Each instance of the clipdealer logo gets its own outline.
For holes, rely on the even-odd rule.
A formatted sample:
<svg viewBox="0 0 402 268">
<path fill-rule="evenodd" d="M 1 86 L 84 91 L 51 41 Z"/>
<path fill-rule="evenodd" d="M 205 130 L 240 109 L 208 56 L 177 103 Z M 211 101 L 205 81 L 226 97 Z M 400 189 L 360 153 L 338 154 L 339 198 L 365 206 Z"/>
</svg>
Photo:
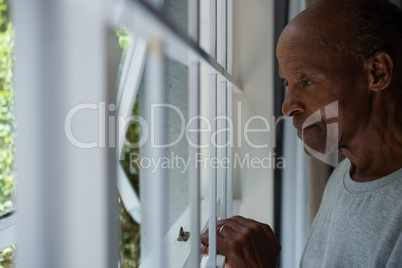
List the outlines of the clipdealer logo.
<svg viewBox="0 0 402 268">
<path fill-rule="evenodd" d="M 116 110 L 116 106 L 112 103 L 106 107 L 106 102 L 97 103 L 84 103 L 76 105 L 69 110 L 66 116 L 64 124 L 65 135 L 70 143 L 79 148 L 85 149 L 109 147 L 114 148 L 116 135 L 118 135 L 118 142 L 122 143 L 131 148 L 139 148 L 143 146 L 147 143 L 153 148 L 159 149 L 172 147 L 177 144 L 184 138 L 191 147 L 204 149 L 212 146 L 218 148 L 234 147 L 234 132 L 237 131 L 237 146 L 240 147 L 245 143 L 250 147 L 255 149 L 270 148 L 276 147 L 275 135 L 271 135 L 271 144 L 269 138 L 269 133 L 275 133 L 276 126 L 283 117 L 276 119 L 273 115 L 271 119 L 260 115 L 252 116 L 243 122 L 240 102 L 238 103 L 237 130 L 234 129 L 234 123 L 230 117 L 219 115 L 212 118 L 205 116 L 196 116 L 189 118 L 186 123 L 185 116 L 179 108 L 170 104 L 152 104 L 150 107 L 150 118 L 147 120 L 140 116 L 134 115 L 126 117 L 119 115 L 109 115 L 107 119 L 107 112 L 112 112 Z M 156 122 L 161 121 L 158 117 L 161 113 L 172 113 L 176 122 L 180 122 L 179 126 L 178 133 L 174 140 L 167 143 L 158 143 L 155 138 L 157 131 L 162 131 Z M 85 120 L 97 120 L 98 124 L 98 130 L 97 137 L 92 137 L 92 141 L 86 141 L 77 134 L 75 121 L 87 115 L 88 113 L 92 113 L 91 118 Z M 125 139 L 126 128 L 131 124 L 137 124 L 141 132 L 139 141 L 135 143 L 130 142 Z M 209 139 L 197 144 L 192 138 L 195 132 L 209 136 Z M 267 133 L 267 138 L 261 143 L 255 142 L 261 139 L 254 139 L 255 133 Z M 218 122 L 222 122 L 225 126 L 212 131 L 212 125 Z M 226 135 L 227 139 L 225 143 L 221 143 L 217 136 Z M 199 120 L 201 127 L 197 128 L 197 120 Z M 256 125 L 260 128 L 252 127 Z"/>
<path fill-rule="evenodd" d="M 211 118 L 204 116 L 195 116 L 185 121 L 185 116 L 179 108 L 170 104 L 152 104 L 150 108 L 150 116 L 149 121 L 140 116 L 134 115 L 127 117 L 115 115 L 116 106 L 112 104 L 106 106 L 105 102 L 97 103 L 82 103 L 71 108 L 67 113 L 64 124 L 65 135 L 69 142 L 76 147 L 86 149 L 107 147 L 112 148 L 116 147 L 116 140 L 120 149 L 123 145 L 133 148 L 139 148 L 147 144 L 153 149 L 162 149 L 171 147 L 178 144 L 184 137 L 190 147 L 205 149 L 212 147 L 219 149 L 230 147 L 234 147 L 234 124 L 231 118 L 224 116 L 218 116 Z M 277 125 L 285 116 L 277 118 L 273 116 L 269 119 L 260 115 L 252 116 L 243 122 L 240 102 L 237 102 L 237 147 L 241 147 L 244 142 L 251 148 L 255 149 L 270 148 L 276 148 L 275 134 Z M 338 116 L 338 100 L 320 109 L 308 117 L 302 125 L 307 126 L 320 122 L 324 119 L 332 122 L 326 124 L 326 149 L 321 153 L 305 144 L 303 135 L 301 138 L 306 151 L 313 156 L 327 164 L 336 167 L 338 163 L 338 124 L 336 120 Z M 161 108 L 166 113 L 169 108 L 171 113 L 175 113 L 180 123 L 177 137 L 171 142 L 164 144 L 158 144 L 155 139 L 155 135 L 158 128 L 156 122 L 160 121 Z M 90 120 L 98 119 L 98 130 L 97 137 L 92 137 L 92 141 L 83 141 L 73 128 L 74 121 L 87 114 L 91 113 Z M 263 164 L 268 162 L 265 156 L 256 159 L 248 154 L 244 154 L 242 159 L 235 154 L 233 164 L 239 163 L 240 169 L 244 166 L 255 168 L 282 168 L 286 166 L 284 157 L 276 157 L 281 166 Z M 125 136 L 127 128 L 130 124 L 137 124 L 141 134 L 139 140 L 135 143 L 128 141 Z M 209 138 L 197 143 L 192 138 L 196 132 Z M 212 132 L 212 125 L 220 121 L 225 122 L 224 126 Z M 260 141 L 261 133 L 266 133 L 267 138 L 262 144 L 255 141 Z M 219 144 L 217 135 L 226 135 L 227 139 Z M 151 160 L 147 163 L 164 163 L 163 161 Z M 269 153 L 270 163 L 276 154 Z M 216 159 L 206 159 L 205 162 L 216 162 Z M 201 123 L 199 128 L 195 127 L 198 119 Z M 136 155 L 136 166 L 141 158 Z M 267 142 L 270 133 L 271 143 Z M 189 160 L 179 160 L 184 163 Z M 122 153 L 120 157 L 125 157 Z M 163 166 L 173 166 L 167 164 Z"/>
</svg>

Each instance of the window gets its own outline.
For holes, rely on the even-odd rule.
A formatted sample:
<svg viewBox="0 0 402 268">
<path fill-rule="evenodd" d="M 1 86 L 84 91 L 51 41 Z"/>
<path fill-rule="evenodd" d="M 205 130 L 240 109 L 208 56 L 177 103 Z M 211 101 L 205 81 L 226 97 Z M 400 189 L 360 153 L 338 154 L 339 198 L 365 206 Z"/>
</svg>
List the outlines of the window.
<svg viewBox="0 0 402 268">
<path fill-rule="evenodd" d="M 153 261 L 167 261 L 171 267 L 191 266 L 198 262 L 199 242 L 196 235 L 192 235 L 188 243 L 177 242 L 180 226 L 192 234 L 199 233 L 207 227 L 208 221 L 213 226 L 217 218 L 224 218 L 233 211 L 232 192 L 232 158 L 216 168 L 209 158 L 219 162 L 224 158 L 231 158 L 233 143 L 232 133 L 233 123 L 225 116 L 232 114 L 233 92 L 238 87 L 228 71 L 232 72 L 231 63 L 232 40 L 231 29 L 232 11 L 232 1 L 201 1 L 200 6 L 188 7 L 193 14 L 189 13 L 188 22 L 201 31 L 200 41 L 195 43 L 183 37 L 179 29 L 164 23 L 165 15 L 143 2 L 137 1 L 132 11 L 139 16 L 145 16 L 147 20 L 135 21 L 128 23 L 122 15 L 124 25 L 134 32 L 150 32 L 153 26 L 157 34 L 148 36 L 148 59 L 146 65 L 144 80 L 140 87 L 140 116 L 153 126 L 148 128 L 151 141 L 140 147 L 139 151 L 141 206 L 141 245 L 142 267 L 155 267 L 159 265 Z M 166 160 L 168 164 L 174 164 L 175 160 L 189 163 L 187 167 L 174 166 L 166 169 L 155 164 Z M 165 149 L 151 144 L 153 138 L 160 143 L 169 144 Z M 164 108 L 152 110 L 152 104 L 168 104 Z M 211 251 L 210 264 L 216 262 Z M 205 144 L 200 149 L 190 144 Z M 208 47 L 206 55 L 199 47 Z M 193 131 L 200 128 L 210 130 L 202 132 Z M 161 241 L 165 241 L 169 246 L 164 247 Z M 210 23 L 211 18 L 217 18 L 217 21 Z M 126 8 L 127 15 L 134 16 Z M 193 37 L 199 34 L 190 33 Z M 201 9 L 201 19 L 198 13 Z"/>
<path fill-rule="evenodd" d="M 233 91 L 236 87 L 228 71 L 233 72 L 231 67 L 232 35 L 232 1 L 200 1 L 200 6 L 186 7 L 193 13 L 188 15 L 188 23 L 200 30 L 199 45 L 195 45 L 187 38 L 182 39 L 183 25 L 179 23 L 187 12 L 186 8 L 177 9 L 177 1 L 166 1 L 163 6 L 166 13 L 154 14 L 161 11 L 139 1 L 133 10 L 147 16 L 147 22 L 160 23 L 156 36 L 148 36 L 148 59 L 143 82 L 140 82 L 142 73 L 139 69 L 143 61 L 130 59 L 131 68 L 125 65 L 122 72 L 122 82 L 131 77 L 137 82 L 119 90 L 120 106 L 132 107 L 133 96 L 138 88 L 140 92 L 139 105 L 139 116 L 151 124 L 158 123 L 149 128 L 152 137 L 170 145 L 165 148 L 154 149 L 150 142 L 139 148 L 139 152 L 129 158 L 132 165 L 133 156 L 140 173 L 141 204 L 130 187 L 118 187 L 123 200 L 131 199 L 137 210 L 141 207 L 141 254 L 144 267 L 155 267 L 152 261 L 164 259 L 155 256 L 155 229 L 161 229 L 159 235 L 160 242 L 164 236 L 169 245 L 168 252 L 161 252 L 174 268 L 182 266 L 187 262 L 199 262 L 198 258 L 189 258 L 190 252 L 199 252 L 199 240 L 191 238 L 194 249 L 189 248 L 189 243 L 177 242 L 180 226 L 194 234 L 207 228 L 208 221 L 212 214 L 211 223 L 215 222 L 217 217 L 224 218 L 233 211 L 232 194 L 232 159 L 215 169 L 208 158 L 224 159 L 232 156 L 233 138 L 233 130 L 228 132 L 225 128 L 233 128 L 233 122 L 225 116 L 232 114 Z M 138 22 L 127 23 L 124 16 L 133 15 L 126 9 L 128 15 L 122 15 L 123 24 L 135 33 L 145 31 L 151 26 Z M 151 114 L 159 111 L 150 109 L 151 104 L 168 104 L 160 110 L 165 111 L 152 118 Z M 179 26 L 171 28 L 163 23 L 163 17 Z M 155 164 L 165 160 L 171 165 L 167 169 Z M 199 128 L 211 130 L 201 133 L 193 130 Z M 175 258 L 166 256 L 173 252 L 177 253 Z M 199 47 L 205 48 L 209 55 L 203 53 Z M 124 94 L 132 94 L 128 98 L 120 96 Z M 200 148 L 195 148 L 198 143 L 205 145 Z M 190 36 L 199 36 L 193 31 Z M 216 22 L 210 22 L 212 18 L 217 18 Z M 232 143 L 222 147 L 231 139 Z M 219 144 L 221 148 L 217 149 L 215 143 Z M 169 9 L 176 7 L 173 13 Z M 189 1 L 189 5 L 197 3 Z M 134 218 L 140 216 L 133 213 Z M 140 52 L 144 55 L 145 48 Z M 181 50 L 180 55 L 174 54 Z M 177 162 L 182 160 L 182 166 Z"/>
<path fill-rule="evenodd" d="M 130 124 L 130 119 L 139 114 L 139 100 L 137 92 L 138 85 L 142 72 L 146 51 L 145 42 L 141 39 L 136 37 L 124 27 L 120 27 L 118 33 L 120 50 L 119 61 L 119 71 L 118 75 L 119 83 L 117 98 L 118 116 L 126 121 L 124 130 L 119 131 L 120 135 L 119 140 L 128 142 L 120 142 L 118 148 L 120 159 L 117 169 L 117 186 L 119 190 L 119 197 L 120 209 L 119 213 L 120 225 L 120 267 L 138 267 L 140 263 L 140 230 L 141 216 L 140 203 L 138 198 L 139 186 L 139 170 L 137 165 L 132 165 L 130 159 L 131 155 L 138 155 L 138 148 L 129 145 L 138 143 L 140 134 L 140 129 L 138 124 Z"/>
<path fill-rule="evenodd" d="M 231 184 L 231 166 L 215 168 L 206 160 L 196 161 L 197 155 L 218 159 L 231 156 L 232 146 L 215 146 L 225 144 L 231 137 L 225 129 L 232 126 L 225 116 L 232 113 L 233 92 L 240 87 L 231 74 L 231 29 L 232 1 L 228 0 L 223 4 L 213 0 L 208 16 L 216 19 L 205 32 L 201 23 L 200 10 L 206 8 L 201 2 L 188 9 L 192 14 L 187 18 L 192 26 L 189 37 L 176 29 L 158 9 L 143 1 L 137 0 L 108 3 L 108 17 L 104 18 L 104 7 L 99 1 L 83 2 L 60 1 L 49 7 L 43 0 L 36 0 L 26 4 L 16 3 L 16 21 L 20 36 L 17 46 L 21 60 L 17 68 L 19 95 L 17 109 L 19 124 L 18 149 L 20 153 L 17 159 L 19 164 L 18 218 L 20 222 L 20 265 L 23 267 L 33 263 L 39 267 L 114 267 L 118 261 L 116 250 L 118 240 L 116 183 L 122 201 L 131 217 L 142 224 L 141 243 L 150 245 L 148 255 L 144 255 L 142 266 L 166 267 L 165 259 L 173 267 L 193 266 L 200 264 L 198 234 L 208 225 L 212 228 L 217 218 L 226 217 L 232 211 Z M 130 171 L 140 173 L 140 200 L 128 181 L 124 166 L 117 162 L 126 151 L 122 142 L 126 135 L 125 126 L 134 106 L 138 91 L 139 114 L 150 121 L 150 141 L 159 144 L 168 143 L 183 131 L 183 137 L 176 147 L 162 148 L 145 143 L 138 151 L 141 158 L 160 159 L 170 152 L 181 152 L 182 159 L 191 161 L 187 171 L 157 169 L 153 172 L 140 167 Z M 116 71 L 115 28 L 123 24 L 134 35 L 124 62 Z M 172 186 L 165 178 L 175 178 L 174 184 L 184 189 L 179 195 L 166 196 L 166 189 Z M 180 76 L 179 81 L 167 81 L 175 86 L 166 86 L 165 65 L 170 71 Z M 177 237 L 181 226 L 191 234 L 189 242 L 178 242 Z M 181 201 L 167 209 L 176 210 L 167 220 L 163 209 L 169 200 Z M 201 47 L 200 28 L 211 45 L 206 53 Z M 208 145 L 203 148 L 188 147 L 189 141 Z M 169 104 L 165 108 L 171 110 L 150 109 L 151 105 Z M 217 262 L 211 248 L 210 265 Z M 141 128 L 140 141 L 146 131 L 139 120 Z M 121 78 L 119 88 L 115 90 L 117 77 Z M 193 131 L 200 128 L 211 128 L 205 132 Z M 167 251 L 161 241 L 168 243 Z"/>
</svg>

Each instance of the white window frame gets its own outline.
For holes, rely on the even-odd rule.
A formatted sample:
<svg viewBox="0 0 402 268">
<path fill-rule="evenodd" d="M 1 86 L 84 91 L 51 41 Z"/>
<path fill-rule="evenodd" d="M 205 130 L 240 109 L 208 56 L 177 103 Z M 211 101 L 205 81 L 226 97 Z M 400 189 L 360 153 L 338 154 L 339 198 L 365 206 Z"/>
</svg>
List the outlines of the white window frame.
<svg viewBox="0 0 402 268">
<path fill-rule="evenodd" d="M 189 35 L 191 39 L 184 37 L 174 28 L 170 24 L 166 24 L 163 16 L 155 9 L 143 2 L 134 0 L 126 3 L 120 22 L 130 29 L 137 36 L 153 41 L 158 40 L 168 56 L 189 67 L 189 109 L 190 116 L 201 115 L 202 105 L 200 96 L 202 90 L 200 81 L 210 80 L 209 90 L 214 104 L 210 106 L 210 116 L 214 117 L 218 115 L 233 117 L 233 92 L 240 89 L 239 85 L 231 75 L 233 71 L 233 0 L 218 1 L 214 0 L 209 1 L 211 20 L 209 37 L 210 55 L 200 48 L 200 1 L 189 1 Z M 233 166 L 228 169 L 209 170 L 209 185 L 210 189 L 208 198 L 201 198 L 201 169 L 190 169 L 190 192 L 191 200 L 189 206 L 182 215 L 170 229 L 166 235 L 156 232 L 153 241 L 163 241 L 168 247 L 169 256 L 160 250 L 155 250 L 142 262 L 141 267 L 159 267 L 160 262 L 155 260 L 166 260 L 170 267 L 195 267 L 200 264 L 199 250 L 200 246 L 199 235 L 192 235 L 189 243 L 177 242 L 178 230 L 182 226 L 192 234 L 199 234 L 206 229 L 209 221 L 209 229 L 216 229 L 216 220 L 232 215 L 233 209 Z M 216 255 L 216 234 L 210 232 L 210 257 L 201 261 L 201 266 L 206 267 L 223 267 L 224 258 Z M 233 150 L 231 146 L 218 150 L 211 145 L 210 156 L 215 156 L 232 158 Z M 212 133 L 216 130 L 227 126 L 217 121 L 212 127 Z M 216 142 L 223 144 L 227 142 L 228 136 L 221 135 Z M 157 193 L 154 200 L 156 206 L 164 202 Z M 190 148 L 190 156 L 200 152 L 200 149 Z M 201 77 L 201 70 L 206 68 L 209 77 Z M 162 81 L 163 77 L 156 77 L 155 70 L 148 70 L 154 73 L 152 79 Z M 194 140 L 200 141 L 201 136 L 193 136 Z M 218 178 L 219 176 L 220 189 L 218 197 Z M 154 228 L 164 229 L 163 224 Z M 160 217 L 156 212 L 154 217 Z M 157 64 L 153 68 L 160 68 Z"/>
<path fill-rule="evenodd" d="M 211 54 L 200 48 L 200 0 L 189 0 L 189 36 L 184 36 L 167 22 L 156 8 L 140 0 L 108 2 L 104 7 L 99 0 L 82 6 L 80 0 L 64 1 L 53 8 L 62 14 L 66 14 L 75 9 L 82 8 L 81 13 L 90 12 L 94 17 L 87 21 L 83 15 L 79 21 L 70 19 L 72 15 L 56 18 L 50 16 L 51 10 L 43 9 L 44 0 L 36 0 L 18 3 L 15 11 L 21 42 L 17 44 L 21 64 L 17 69 L 20 81 L 19 89 L 26 93 L 26 99 L 17 98 L 20 102 L 17 108 L 21 125 L 19 130 L 30 135 L 21 135 L 18 140 L 20 148 L 30 148 L 17 158 L 17 163 L 25 163 L 34 160 L 27 166 L 18 170 L 20 179 L 18 198 L 20 206 L 18 236 L 24 238 L 20 251 L 19 261 L 22 266 L 33 262 L 42 267 L 48 267 L 67 258 L 61 252 L 48 259 L 43 249 L 60 241 L 65 242 L 65 251 L 75 257 L 64 263 L 76 267 L 86 267 L 90 264 L 99 267 L 111 267 L 118 255 L 104 250 L 111 246 L 115 247 L 117 223 L 101 218 L 109 213 L 113 216 L 117 211 L 113 206 L 113 181 L 108 178 L 117 173 L 117 184 L 123 201 L 130 214 L 137 222 L 141 221 L 139 200 L 127 183 L 127 179 L 117 163 L 122 147 L 125 133 L 119 130 L 117 140 L 117 151 L 94 150 L 84 156 L 77 150 L 68 145 L 62 145 L 73 174 L 65 174 L 66 190 L 55 186 L 56 193 L 66 191 L 66 195 L 53 197 L 42 187 L 50 182 L 55 172 L 52 168 L 46 171 L 46 165 L 41 157 L 46 156 L 56 164 L 56 155 L 49 149 L 44 150 L 46 143 L 41 137 L 41 127 L 46 125 L 39 119 L 46 113 L 41 107 L 42 103 L 34 96 L 40 92 L 47 93 L 51 86 L 57 85 L 66 92 L 76 84 L 98 81 L 97 87 L 87 90 L 93 99 L 113 101 L 117 94 L 117 115 L 128 117 L 131 113 L 143 67 L 147 48 L 139 39 L 132 45 L 129 59 L 137 58 L 135 66 L 127 62 L 122 75 L 126 78 L 118 93 L 105 90 L 114 84 L 113 70 L 109 70 L 109 76 L 106 80 L 102 72 L 107 69 L 106 54 L 100 57 L 99 52 L 113 48 L 109 38 L 117 25 L 124 24 L 136 35 L 159 49 L 151 50 L 149 55 L 155 59 L 149 66 L 151 72 L 158 72 L 151 88 L 162 90 L 162 75 L 160 71 L 165 54 L 190 68 L 189 91 L 190 114 L 199 115 L 203 105 L 200 101 L 201 80 L 210 79 L 212 98 L 215 104 L 211 108 L 210 116 L 221 115 L 233 116 L 233 92 L 240 90 L 240 85 L 233 77 L 233 0 L 210 1 L 212 19 L 209 40 Z M 193 171 L 190 186 L 190 206 L 165 235 L 159 207 L 164 201 L 162 184 L 152 193 L 155 204 L 155 234 L 152 241 L 166 241 L 169 245 L 169 253 L 177 252 L 167 258 L 171 267 L 197 267 L 200 263 L 199 253 L 200 243 L 199 235 L 206 227 L 209 220 L 209 229 L 216 229 L 216 219 L 230 216 L 233 209 L 233 172 L 232 167 L 227 170 L 209 170 L 210 197 L 201 199 L 201 171 Z M 55 36 L 60 46 L 65 37 L 70 42 L 61 47 L 71 49 L 84 34 L 91 33 L 95 51 L 78 69 L 65 68 L 72 84 L 64 85 L 62 79 L 49 82 L 43 74 L 45 64 L 37 67 L 40 58 L 47 59 L 50 67 L 57 64 L 56 59 L 48 56 L 43 50 L 41 40 L 34 38 L 33 43 L 22 40 L 32 41 L 32 33 L 42 37 L 42 23 L 53 19 L 60 25 L 65 25 L 70 21 L 75 21 L 70 28 L 81 34 L 72 38 L 72 31 Z M 222 267 L 224 259 L 215 253 L 216 235 L 210 231 L 210 257 L 201 264 L 210 267 Z M 147 267 L 147 263 L 152 263 L 152 267 L 166 267 L 164 247 L 159 247 L 143 262 L 142 267 Z M 105 204 L 106 211 L 94 211 L 97 219 L 101 219 L 97 228 L 90 228 L 91 215 L 82 218 L 86 209 L 92 209 L 95 205 Z M 75 105 L 82 88 L 78 87 L 69 93 L 73 98 L 63 100 L 56 98 L 51 100 L 63 107 Z M 0 234 L 14 234 L 15 215 L 0 221 Z M 58 218 L 68 220 L 62 225 L 67 228 L 65 234 L 57 228 L 50 231 L 62 237 L 48 236 L 42 226 L 52 226 Z M 63 58 L 62 64 L 70 66 L 87 57 L 84 50 L 73 50 L 71 59 Z M 178 226 L 184 226 L 191 231 L 190 242 L 180 243 L 176 241 Z M 78 193 L 74 190 L 84 179 L 90 179 L 94 194 L 89 201 L 85 192 L 89 186 Z M 67 214 L 63 216 L 56 206 L 47 207 L 42 200 L 55 201 L 59 205 L 69 204 Z M 106 238 L 90 251 L 84 250 L 88 243 L 83 240 L 90 241 L 94 237 L 101 237 L 102 231 Z M 232 158 L 233 147 L 222 150 L 211 149 L 210 154 Z M 106 167 L 103 172 L 85 168 L 78 160 L 90 160 L 93 165 Z M 79 131 L 88 132 L 93 131 L 93 125 L 80 126 Z M 35 245 L 35 238 L 47 237 L 41 244 Z M 31 12 L 29 17 L 23 11 L 28 2 Z M 101 42 L 108 31 L 110 35 L 106 45 Z M 6 245 L 13 245 L 16 239 L 11 235 Z M 201 77 L 201 71 L 205 67 L 209 77 Z M 218 195 L 218 173 L 220 178 L 221 195 Z M 90 71 L 90 76 L 84 78 L 79 74 Z M 42 143 L 28 144 L 32 138 Z M 57 126 L 57 121 L 51 121 L 50 126 Z M 34 212 L 37 219 L 30 224 Z M 25 128 L 38 129 L 32 133 Z M 31 109 L 32 114 L 26 114 L 26 109 Z M 74 233 L 74 237 L 67 237 L 68 233 Z M 28 92 L 28 87 L 38 92 Z M 163 181 L 157 175 L 156 181 Z M 113 138 L 106 135 L 102 139 Z M 36 157 L 35 152 L 43 153 Z M 221 141 L 228 140 L 226 135 Z M 218 122 L 213 128 L 218 129 Z M 55 135 L 54 139 L 61 138 Z"/>
<path fill-rule="evenodd" d="M 2 251 L 7 248 L 15 244 L 16 244 L 16 216 L 14 211 L 11 211 L 0 216 L 0 251 Z"/>
</svg>

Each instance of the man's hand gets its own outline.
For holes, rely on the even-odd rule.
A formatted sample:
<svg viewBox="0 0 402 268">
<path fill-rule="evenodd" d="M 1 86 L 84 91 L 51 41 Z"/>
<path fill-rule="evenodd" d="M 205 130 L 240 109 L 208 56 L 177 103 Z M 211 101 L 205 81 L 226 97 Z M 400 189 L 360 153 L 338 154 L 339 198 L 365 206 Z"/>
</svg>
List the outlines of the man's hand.
<svg viewBox="0 0 402 268">
<path fill-rule="evenodd" d="M 276 268 L 281 248 L 270 226 L 250 219 L 246 219 L 240 216 L 236 216 L 228 219 L 217 221 L 217 251 L 226 257 L 226 267 L 235 268 Z M 201 235 L 201 240 L 204 245 L 201 250 L 201 254 L 207 254 L 209 242 L 208 239 L 208 231 L 207 231 Z M 220 228 L 224 225 L 223 229 Z"/>
</svg>

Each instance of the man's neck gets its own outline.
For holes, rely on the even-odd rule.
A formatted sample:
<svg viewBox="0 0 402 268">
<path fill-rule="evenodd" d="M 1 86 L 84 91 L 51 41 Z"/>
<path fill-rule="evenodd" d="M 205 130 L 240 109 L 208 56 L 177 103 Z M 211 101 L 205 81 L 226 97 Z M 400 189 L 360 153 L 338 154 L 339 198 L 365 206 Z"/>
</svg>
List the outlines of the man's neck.
<svg viewBox="0 0 402 268">
<path fill-rule="evenodd" d="M 353 180 L 362 182 L 375 180 L 383 177 L 396 171 L 402 167 L 402 111 L 396 107 L 392 108 L 388 107 L 378 107 L 375 109 L 386 109 L 387 112 L 382 113 L 382 117 L 370 118 L 370 122 L 360 129 L 356 134 L 352 140 L 348 141 L 347 145 L 339 150 L 350 160 L 351 164 L 350 174 Z"/>
</svg>

